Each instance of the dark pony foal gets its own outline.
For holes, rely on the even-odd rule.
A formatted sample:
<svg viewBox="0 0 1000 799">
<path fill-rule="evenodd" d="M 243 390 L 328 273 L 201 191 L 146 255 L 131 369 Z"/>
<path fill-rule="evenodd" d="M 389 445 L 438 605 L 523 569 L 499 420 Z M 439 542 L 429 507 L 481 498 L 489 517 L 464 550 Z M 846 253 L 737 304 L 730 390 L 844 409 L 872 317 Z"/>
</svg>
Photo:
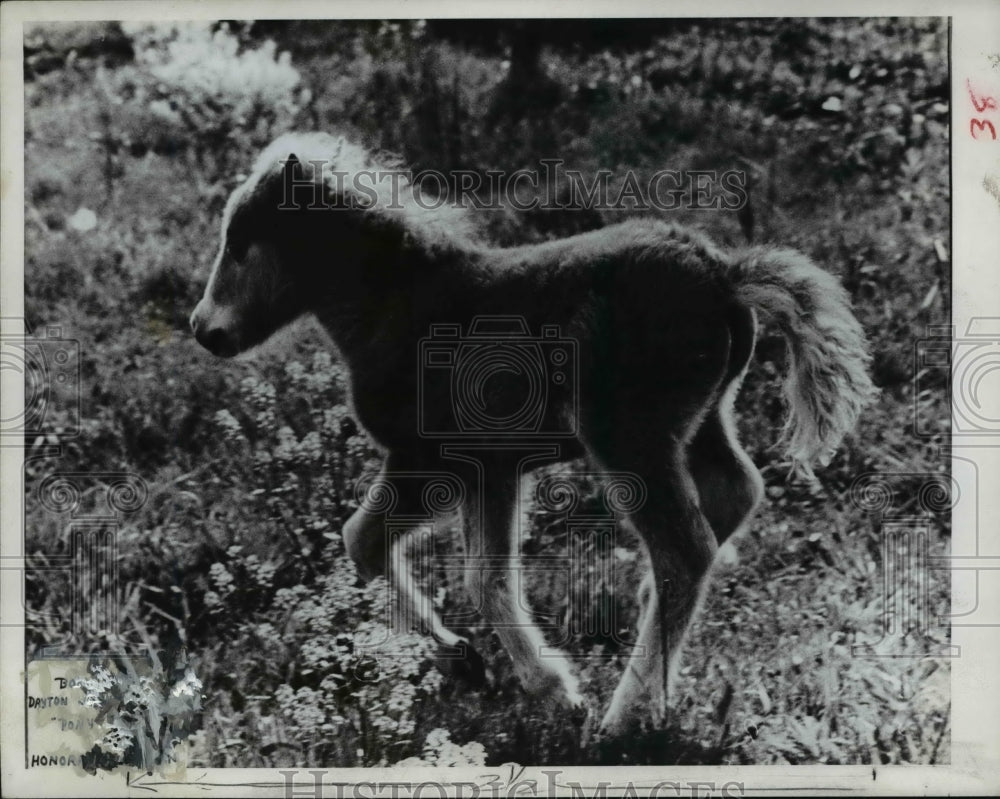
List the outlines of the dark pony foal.
<svg viewBox="0 0 1000 799">
<path fill-rule="evenodd" d="M 694 231 L 656 221 L 634 221 L 544 244 L 504 249 L 491 248 L 476 238 L 462 212 L 425 201 L 404 179 L 390 198 L 366 189 L 356 178 L 381 169 L 364 150 L 338 137 L 313 134 L 284 136 L 262 153 L 249 179 L 231 196 L 223 220 L 222 244 L 208 286 L 190 321 L 199 343 L 226 358 L 249 349 L 304 313 L 317 316 L 349 367 L 352 405 L 358 421 L 387 453 L 378 485 L 392 496 L 392 518 L 424 516 L 427 482 L 447 474 L 459 481 L 468 559 L 465 572 L 470 597 L 501 638 L 526 689 L 571 708 L 582 704 L 578 683 L 567 660 L 549 648 L 519 598 L 517 523 L 533 468 L 585 454 L 603 471 L 630 474 L 642 481 L 646 500 L 623 519 L 642 535 L 652 568 L 639 593 L 642 607 L 636 647 L 602 721 L 604 732 L 617 733 L 642 714 L 657 724 L 665 712 L 667 682 L 719 545 L 742 527 L 762 497 L 762 480 L 734 435 L 733 403 L 754 348 L 758 313 L 768 314 L 787 339 L 790 363 L 785 389 L 789 411 L 788 441 L 791 458 L 804 471 L 834 449 L 872 395 L 864 336 L 840 284 L 798 252 L 764 247 L 728 254 Z M 387 572 L 411 618 L 446 645 L 461 645 L 462 639 L 443 625 L 410 576 L 405 537 L 388 540 L 386 504 L 364 502 L 343 528 L 346 549 L 365 577 Z M 563 383 L 547 383 L 537 415 L 517 416 L 519 381 L 501 378 L 464 388 L 455 372 L 458 349 L 497 319 L 517 321 L 515 332 L 492 332 L 496 352 L 544 360 L 563 347 Z M 497 411 L 484 422 L 462 417 L 457 405 L 468 388 L 472 409 Z M 441 330 L 447 331 L 436 378 L 430 379 L 427 341 L 441 343 Z"/>
</svg>

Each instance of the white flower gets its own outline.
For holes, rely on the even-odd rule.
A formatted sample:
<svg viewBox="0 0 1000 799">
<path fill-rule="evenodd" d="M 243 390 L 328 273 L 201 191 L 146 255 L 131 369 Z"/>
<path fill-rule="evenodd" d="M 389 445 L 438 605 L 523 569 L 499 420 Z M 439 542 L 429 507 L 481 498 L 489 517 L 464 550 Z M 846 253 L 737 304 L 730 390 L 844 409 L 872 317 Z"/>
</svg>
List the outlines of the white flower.
<svg viewBox="0 0 1000 799">
<path fill-rule="evenodd" d="M 241 424 L 229 410 L 224 409 L 216 412 L 214 420 L 222 432 L 224 438 L 228 440 L 239 440 L 244 438 Z"/>
<path fill-rule="evenodd" d="M 235 579 L 225 566 L 221 563 L 216 562 L 211 565 L 209 571 L 210 577 L 220 595 L 225 595 L 231 593 L 235 588 Z"/>
<path fill-rule="evenodd" d="M 203 687 L 202 681 L 196 677 L 192 669 L 188 667 L 183 678 L 176 683 L 171 690 L 171 696 L 176 697 L 184 696 L 193 697 L 199 696 Z"/>
<path fill-rule="evenodd" d="M 284 426 L 278 430 L 278 443 L 275 449 L 274 454 L 275 459 L 280 462 L 294 461 L 296 457 L 297 443 L 294 433 L 290 427 Z"/>
<path fill-rule="evenodd" d="M 87 232 L 94 229 L 97 224 L 97 217 L 94 211 L 81 207 L 71 216 L 67 220 L 67 225 L 71 228 L 79 232 Z"/>
<path fill-rule="evenodd" d="M 321 460 L 324 453 L 324 449 L 322 443 L 319 433 L 315 431 L 310 431 L 299 444 L 299 452 L 303 455 L 305 459 L 315 462 Z"/>
<path fill-rule="evenodd" d="M 134 740 L 134 736 L 129 732 L 120 728 L 115 727 L 104 735 L 99 744 L 102 751 L 113 755 L 119 758 L 123 758 L 128 749 L 130 748 Z"/>
</svg>

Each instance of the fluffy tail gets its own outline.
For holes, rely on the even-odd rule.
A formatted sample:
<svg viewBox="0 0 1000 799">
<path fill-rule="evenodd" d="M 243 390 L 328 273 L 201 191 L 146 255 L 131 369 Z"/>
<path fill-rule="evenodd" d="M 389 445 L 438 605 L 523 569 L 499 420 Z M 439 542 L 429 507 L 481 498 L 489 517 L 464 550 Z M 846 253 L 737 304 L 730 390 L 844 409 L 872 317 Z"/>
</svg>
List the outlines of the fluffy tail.
<svg viewBox="0 0 1000 799">
<path fill-rule="evenodd" d="M 735 289 L 740 300 L 773 320 L 786 338 L 791 356 L 784 391 L 788 403 L 789 415 L 783 436 L 796 469 L 812 477 L 812 463 L 827 459 L 854 425 L 861 411 L 878 394 L 868 375 L 869 355 L 863 330 L 851 311 L 847 293 L 835 278 L 815 265 L 802 253 L 785 249 L 753 248 L 739 257 L 735 269 Z"/>
</svg>

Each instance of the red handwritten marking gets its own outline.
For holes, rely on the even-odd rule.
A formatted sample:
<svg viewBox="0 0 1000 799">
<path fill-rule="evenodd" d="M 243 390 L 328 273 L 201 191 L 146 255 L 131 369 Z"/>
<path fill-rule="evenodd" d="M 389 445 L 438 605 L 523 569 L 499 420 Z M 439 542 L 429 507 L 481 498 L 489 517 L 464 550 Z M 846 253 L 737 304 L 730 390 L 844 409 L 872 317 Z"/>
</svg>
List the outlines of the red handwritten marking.
<svg viewBox="0 0 1000 799">
<path fill-rule="evenodd" d="M 966 84 L 971 99 L 977 113 L 981 114 L 988 110 L 997 110 L 998 107 L 996 98 L 989 96 L 977 98 L 969 80 L 967 79 Z"/>
<path fill-rule="evenodd" d="M 997 137 L 995 125 L 991 121 L 983 118 L 971 118 L 969 126 L 970 135 L 977 140 L 991 140 L 996 141 Z M 971 80 L 967 79 L 966 86 L 973 106 L 977 114 L 983 114 L 989 111 L 998 111 L 997 99 L 992 96 L 977 95 L 971 84 Z M 989 132 L 991 138 L 979 135 L 985 132 Z"/>
<path fill-rule="evenodd" d="M 992 140 L 996 140 L 997 136 L 995 127 L 989 120 L 976 119 L 974 118 L 970 120 L 970 134 L 973 138 L 978 140 L 979 138 L 976 132 L 977 127 L 981 131 L 988 129 L 991 135 Z"/>
</svg>

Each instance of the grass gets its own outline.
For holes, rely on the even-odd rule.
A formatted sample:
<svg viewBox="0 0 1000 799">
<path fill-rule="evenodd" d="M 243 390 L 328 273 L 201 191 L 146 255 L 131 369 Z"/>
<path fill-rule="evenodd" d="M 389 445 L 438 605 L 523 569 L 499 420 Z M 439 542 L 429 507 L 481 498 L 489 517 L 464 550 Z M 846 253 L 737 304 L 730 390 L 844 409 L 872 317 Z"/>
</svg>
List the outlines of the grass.
<svg viewBox="0 0 1000 799">
<path fill-rule="evenodd" d="M 170 654 L 183 650 L 205 693 L 190 746 L 192 764 L 213 766 L 376 765 L 401 761 L 574 764 L 677 763 L 942 763 L 950 757 L 948 660 L 925 656 L 948 642 L 948 629 L 909 629 L 874 656 L 864 648 L 882 638 L 886 607 L 904 594 L 882 592 L 884 527 L 894 511 L 925 523 L 931 555 L 948 552 L 948 513 L 920 509 L 920 487 L 947 473 L 939 448 L 948 432 L 948 396 L 943 377 L 922 373 L 916 399 L 913 347 L 928 325 L 948 323 L 950 303 L 949 206 L 945 30 L 942 22 L 905 20 L 812 22 L 803 28 L 763 21 L 701 26 L 638 48 L 594 54 L 552 50 L 543 55 L 549 107 L 526 106 L 514 137 L 499 136 L 484 123 L 502 97 L 503 60 L 415 30 L 317 24 L 310 39 L 279 25 L 271 29 L 310 91 L 291 116 L 235 122 L 220 159 L 217 129 L 160 125 L 149 106 L 163 92 L 137 62 L 79 46 L 93 31 L 39 33 L 49 60 L 26 84 L 26 315 L 32 328 L 57 323 L 82 351 L 82 426 L 72 437 L 69 410 L 49 408 L 49 441 L 26 441 L 28 455 L 58 441 L 61 455 L 26 465 L 26 547 L 42 563 L 66 549 L 66 518 L 42 507 L 34 491 L 51 471 L 137 474 L 148 487 L 148 502 L 123 518 L 118 537 L 118 596 L 124 640 Z M 352 635 L 380 635 L 385 596 L 357 583 L 337 532 L 355 505 L 353 486 L 379 459 L 345 406 L 343 372 L 312 322 L 303 322 L 252 360 L 223 364 L 204 355 L 185 328 L 216 248 L 219 211 L 240 165 L 271 134 L 288 127 L 345 128 L 368 143 L 402 152 L 415 167 L 513 168 L 556 154 L 581 172 L 750 167 L 754 238 L 801 248 L 842 277 L 872 342 L 881 399 L 812 488 L 788 482 L 781 454 L 774 450 L 783 411 L 777 390 L 784 354 L 774 338 L 765 334 L 738 405 L 742 439 L 766 478 L 768 500 L 749 531 L 725 551 L 687 645 L 666 730 L 638 730 L 627 742 L 599 741 L 523 694 L 491 630 L 470 631 L 487 664 L 487 685 L 476 687 L 440 671 L 426 640 L 406 640 L 406 658 L 361 656 Z M 566 647 L 579 668 L 590 709 L 599 714 L 621 672 L 636 610 L 632 592 L 643 566 L 634 542 L 622 539 L 606 557 L 604 589 L 583 603 L 613 636 L 568 628 L 571 585 L 538 569 L 527 580 L 533 606 L 573 632 Z M 63 617 L 70 587 L 37 570 L 28 579 L 29 651 L 72 639 Z M 539 240 L 614 221 L 622 211 L 553 218 L 496 212 L 483 225 L 498 242 Z M 734 246 L 743 243 L 745 224 L 735 214 L 680 211 L 675 216 Z M 895 505 L 879 513 L 850 498 L 855 478 L 875 472 L 894 487 Z M 565 554 L 565 519 L 537 513 L 526 551 Z M 453 575 L 439 565 L 433 587 L 445 613 L 466 607 Z M 926 603 L 937 610 L 949 605 L 947 575 L 931 572 Z M 80 207 L 96 212 L 96 228 L 80 231 L 67 222 Z M 78 636 L 71 643 L 82 651 L 103 652 L 106 641 Z M 182 86 L 167 93 L 174 102 L 202 102 Z M 445 556 L 457 545 L 444 530 L 434 547 Z M 251 29 L 239 30 L 243 48 L 259 47 Z M 914 435 L 914 406 L 922 429 L 938 435 Z M 74 43 L 85 56 L 60 59 Z"/>
</svg>

